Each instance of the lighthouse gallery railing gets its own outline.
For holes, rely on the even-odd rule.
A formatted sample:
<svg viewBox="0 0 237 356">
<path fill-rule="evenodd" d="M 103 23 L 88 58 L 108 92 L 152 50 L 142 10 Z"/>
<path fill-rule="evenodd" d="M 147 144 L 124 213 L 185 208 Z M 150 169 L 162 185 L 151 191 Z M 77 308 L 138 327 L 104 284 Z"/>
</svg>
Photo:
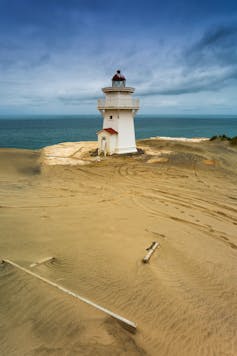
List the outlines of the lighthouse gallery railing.
<svg viewBox="0 0 237 356">
<path fill-rule="evenodd" d="M 124 108 L 139 109 L 139 99 L 123 98 L 107 98 L 105 99 L 98 99 L 98 108 Z"/>
</svg>

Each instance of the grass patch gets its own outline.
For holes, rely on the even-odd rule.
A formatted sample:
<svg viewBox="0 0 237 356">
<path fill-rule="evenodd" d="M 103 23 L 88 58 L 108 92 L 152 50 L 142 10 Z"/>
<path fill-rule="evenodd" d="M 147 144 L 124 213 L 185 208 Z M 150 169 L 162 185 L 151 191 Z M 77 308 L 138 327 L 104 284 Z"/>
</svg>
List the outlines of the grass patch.
<svg viewBox="0 0 237 356">
<path fill-rule="evenodd" d="M 231 137 L 233 138 L 226 136 L 228 135 L 222 134 L 224 135 L 216 135 L 211 137 L 210 140 L 211 141 L 217 141 L 215 140 L 222 141 L 227 141 L 232 145 L 236 145 L 237 147 L 237 136 Z"/>
</svg>

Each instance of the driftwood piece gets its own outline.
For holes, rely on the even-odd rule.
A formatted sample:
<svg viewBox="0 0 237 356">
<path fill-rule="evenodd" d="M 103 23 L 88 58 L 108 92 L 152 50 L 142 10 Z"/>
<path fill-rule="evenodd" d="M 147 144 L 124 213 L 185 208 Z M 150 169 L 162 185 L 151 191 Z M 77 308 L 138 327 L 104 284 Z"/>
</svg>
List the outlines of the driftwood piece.
<svg viewBox="0 0 237 356">
<path fill-rule="evenodd" d="M 152 243 L 148 248 L 145 249 L 148 251 L 153 248 L 156 243 L 155 241 L 153 242 Z"/>
<path fill-rule="evenodd" d="M 47 262 L 52 261 L 56 258 L 52 257 L 47 257 L 45 258 L 44 258 L 36 262 L 31 264 L 30 266 L 31 268 L 44 263 Z"/>
<path fill-rule="evenodd" d="M 125 328 L 131 332 L 135 333 L 137 327 L 135 323 L 111 311 L 105 308 L 100 306 L 93 302 L 73 292 L 54 282 L 50 281 L 50 280 L 39 275 L 34 272 L 23 267 L 8 259 L 4 259 L 3 262 L 7 263 L 36 278 L 54 287 L 67 294 L 72 296 L 89 305 L 92 306 L 98 310 L 99 310 L 112 317 L 121 323 Z"/>
<path fill-rule="evenodd" d="M 156 249 L 157 248 L 161 245 L 157 242 L 153 242 L 151 246 L 147 249 L 148 251 L 148 253 L 146 255 L 143 259 L 143 263 L 148 263 L 152 255 Z"/>
</svg>

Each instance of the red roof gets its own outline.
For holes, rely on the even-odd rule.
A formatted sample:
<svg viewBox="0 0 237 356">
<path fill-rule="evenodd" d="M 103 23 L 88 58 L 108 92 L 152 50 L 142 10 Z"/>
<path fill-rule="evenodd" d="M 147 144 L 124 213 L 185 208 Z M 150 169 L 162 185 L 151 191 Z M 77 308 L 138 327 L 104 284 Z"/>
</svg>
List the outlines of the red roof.
<svg viewBox="0 0 237 356">
<path fill-rule="evenodd" d="M 112 79 L 114 81 L 124 81 L 127 79 L 122 75 L 120 75 L 120 76 L 116 74 L 115 74 Z"/>
<path fill-rule="evenodd" d="M 107 128 L 100 130 L 98 133 L 102 131 L 105 131 L 112 135 L 117 134 L 118 134 L 118 132 L 111 128 Z"/>
<path fill-rule="evenodd" d="M 112 81 L 125 81 L 126 79 L 124 75 L 122 74 L 121 74 L 120 70 L 117 70 L 116 74 L 113 76 Z"/>
</svg>

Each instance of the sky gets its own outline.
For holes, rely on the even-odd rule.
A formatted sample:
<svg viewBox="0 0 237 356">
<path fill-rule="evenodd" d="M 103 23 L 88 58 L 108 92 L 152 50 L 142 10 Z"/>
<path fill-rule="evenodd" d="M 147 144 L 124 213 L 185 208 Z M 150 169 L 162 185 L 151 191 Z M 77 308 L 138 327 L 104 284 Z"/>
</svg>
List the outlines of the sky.
<svg viewBox="0 0 237 356">
<path fill-rule="evenodd" d="M 237 0 L 142 0 L 120 0 L 116 1 L 108 0 L 0 0 L 0 115 L 9 114 L 96 114 L 97 99 L 103 96 L 102 87 L 111 85 L 111 79 L 116 70 L 120 69 L 126 77 L 128 86 L 136 87 L 135 97 L 140 98 L 141 114 L 237 114 Z"/>
</svg>

